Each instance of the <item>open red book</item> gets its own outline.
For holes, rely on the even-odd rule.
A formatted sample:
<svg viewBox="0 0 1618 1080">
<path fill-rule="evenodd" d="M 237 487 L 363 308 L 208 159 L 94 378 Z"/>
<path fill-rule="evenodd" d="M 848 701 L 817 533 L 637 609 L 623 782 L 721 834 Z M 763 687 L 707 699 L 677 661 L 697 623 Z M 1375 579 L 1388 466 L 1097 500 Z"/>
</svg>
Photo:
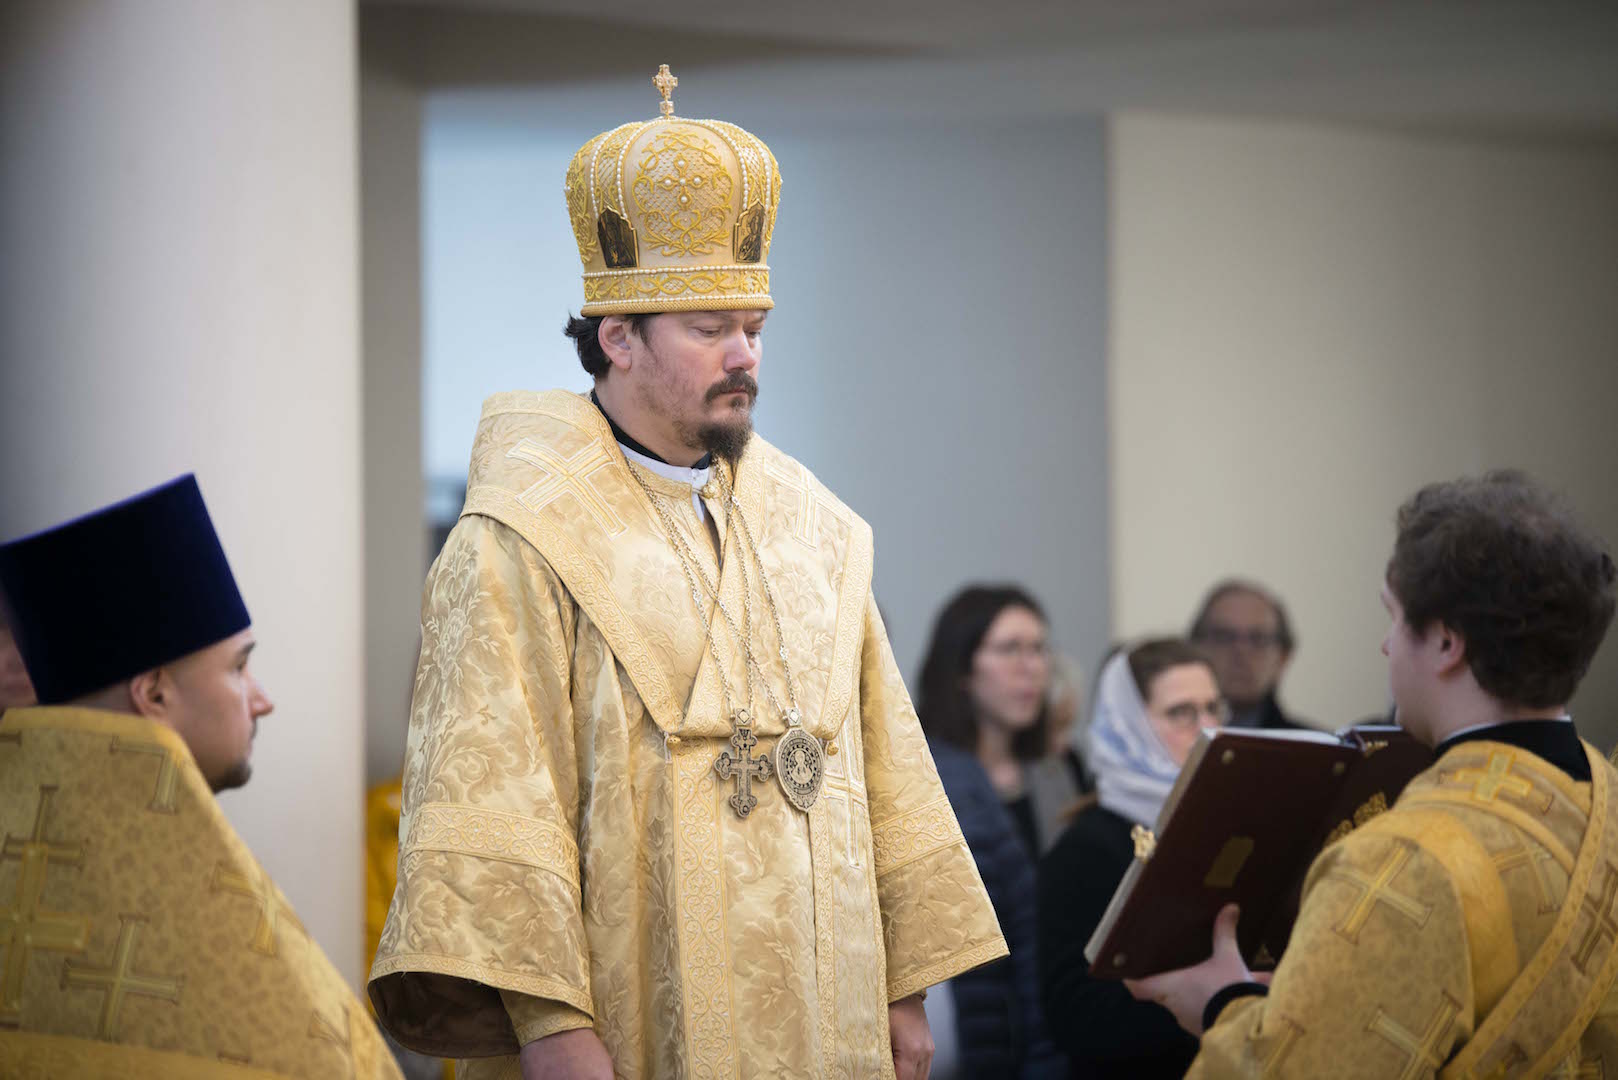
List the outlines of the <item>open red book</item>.
<svg viewBox="0 0 1618 1080">
<path fill-rule="evenodd" d="M 1323 847 L 1392 805 L 1409 780 L 1434 762 L 1431 750 L 1394 725 L 1364 725 L 1333 734 L 1315 731 L 1223 729 L 1207 732 L 1196 742 L 1151 831 L 1136 827 L 1136 855 L 1085 951 L 1095 977 L 1137 978 L 1198 963 L 1210 956 L 1213 923 L 1220 908 L 1233 901 L 1242 907 L 1237 937 L 1250 968 L 1271 969 L 1282 954 L 1294 923 L 1307 870 Z"/>
</svg>

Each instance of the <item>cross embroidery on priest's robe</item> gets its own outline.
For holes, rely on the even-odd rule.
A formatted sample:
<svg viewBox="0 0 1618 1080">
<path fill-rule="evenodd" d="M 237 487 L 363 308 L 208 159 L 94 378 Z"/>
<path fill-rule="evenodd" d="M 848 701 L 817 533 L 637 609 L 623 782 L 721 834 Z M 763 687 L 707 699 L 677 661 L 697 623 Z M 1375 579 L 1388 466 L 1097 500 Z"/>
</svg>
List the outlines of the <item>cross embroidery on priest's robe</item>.
<svg viewBox="0 0 1618 1080">
<path fill-rule="evenodd" d="M 1531 848 L 1518 837 L 1511 846 L 1492 853 L 1492 859 L 1498 871 L 1502 876 L 1509 871 L 1525 867 L 1529 868 L 1536 882 L 1540 898 L 1539 913 L 1546 914 L 1558 910 L 1560 906 L 1547 872 L 1547 864 L 1554 862 L 1554 856 L 1543 848 Z"/>
<path fill-rule="evenodd" d="M 1603 1080 L 1604 1074 L 1603 1060 L 1599 1055 L 1586 1060 L 1576 1046 L 1574 1051 L 1560 1062 L 1554 1071 L 1548 1074 L 1549 1080 Z"/>
<path fill-rule="evenodd" d="M 98 1038 L 117 1041 L 120 1016 L 125 996 L 129 994 L 141 995 L 178 1005 L 184 980 L 183 976 L 169 977 L 138 973 L 132 970 L 139 931 L 146 921 L 142 916 L 120 915 L 121 929 L 111 965 L 106 968 L 96 968 L 66 960 L 62 981 L 63 988 L 98 990 L 105 994 L 99 1021 Z"/>
<path fill-rule="evenodd" d="M 177 788 L 177 770 L 172 756 L 166 748 L 158 744 L 112 737 L 110 753 L 134 753 L 158 756 L 160 760 L 153 797 L 146 809 L 156 812 L 172 814 L 176 812 L 175 799 Z"/>
<path fill-rule="evenodd" d="M 534 512 L 540 510 L 564 494 L 571 494 L 610 536 L 617 536 L 626 530 L 623 522 L 594 485 L 591 478 L 600 470 L 611 466 L 612 460 L 605 447 L 593 442 L 566 458 L 550 448 L 526 438 L 508 453 L 508 457 L 525 461 L 546 471 L 548 475 L 523 491 L 517 498 Z"/>
<path fill-rule="evenodd" d="M 1419 927 L 1424 926 L 1431 912 L 1431 906 L 1392 888 L 1391 883 L 1411 858 L 1411 851 L 1401 843 L 1372 877 L 1352 867 L 1341 863 L 1328 872 L 1327 878 L 1344 880 L 1362 892 L 1357 902 L 1333 929 L 1352 943 L 1357 944 L 1359 933 L 1378 904 L 1385 905 L 1408 918 Z"/>
<path fill-rule="evenodd" d="M 277 952 L 277 929 L 283 915 L 295 926 L 299 925 L 295 917 L 284 908 L 267 876 L 261 870 L 255 880 L 234 870 L 225 863 L 216 864 L 211 885 L 215 892 L 226 891 L 254 899 L 259 907 L 259 920 L 249 944 L 252 950 L 267 956 L 275 956 Z"/>
<path fill-rule="evenodd" d="M 1588 967 L 1603 939 L 1610 945 L 1618 942 L 1618 922 L 1615 918 L 1615 910 L 1618 906 L 1618 870 L 1608 861 L 1599 897 L 1592 895 L 1585 897 L 1581 914 L 1590 916 L 1590 924 L 1573 957 L 1574 964 L 1582 974 L 1589 974 Z"/>
<path fill-rule="evenodd" d="M 1443 1064 L 1446 1056 L 1443 1052 L 1445 1039 L 1459 1015 L 1462 1007 L 1445 993 L 1443 1000 L 1427 1024 L 1423 1033 L 1419 1037 L 1398 1024 L 1381 1008 L 1377 1009 L 1367 1029 L 1392 1043 L 1410 1056 L 1400 1074 L 1400 1080 L 1412 1080 L 1430 1070 L 1436 1072 Z"/>
<path fill-rule="evenodd" d="M 348 1063 L 350 1078 L 375 1075 L 376 1069 L 369 1045 L 363 1038 L 356 1038 L 356 1023 L 370 1023 L 369 1018 L 356 1018 L 356 1007 L 351 1003 L 343 1008 L 341 1029 L 324 1018 L 317 1009 L 313 1014 L 308 1035 L 331 1043 L 342 1052 Z"/>
<path fill-rule="evenodd" d="M 1282 1035 L 1277 1039 L 1266 1060 L 1261 1080 L 1274 1080 L 1279 1076 L 1286 1057 L 1290 1054 L 1299 1038 L 1304 1034 L 1303 1029 L 1291 1021 L 1280 1017 L 1280 1022 L 1284 1029 Z M 1265 1016 L 1263 1021 L 1268 1022 L 1271 1017 Z"/>
<path fill-rule="evenodd" d="M 1527 798 L 1533 791 L 1533 785 L 1526 779 L 1510 772 L 1515 759 L 1513 754 L 1502 752 L 1491 752 L 1486 770 L 1472 769 L 1459 769 L 1454 774 L 1455 778 L 1463 783 L 1476 782 L 1472 796 L 1479 801 L 1495 801 L 1502 790 L 1521 798 Z"/>
<path fill-rule="evenodd" d="M 42 909 L 41 900 L 51 863 L 82 869 L 86 849 L 83 844 L 53 845 L 45 836 L 52 802 L 58 787 L 41 785 L 32 832 L 27 838 L 5 836 L 0 857 L 21 862 L 14 906 L 0 910 L 0 945 L 6 952 L 4 975 L 0 987 L 0 1026 L 15 1027 L 21 1023 L 22 990 L 30 955 L 37 950 L 80 953 L 87 949 L 92 921 L 86 916 Z"/>
</svg>

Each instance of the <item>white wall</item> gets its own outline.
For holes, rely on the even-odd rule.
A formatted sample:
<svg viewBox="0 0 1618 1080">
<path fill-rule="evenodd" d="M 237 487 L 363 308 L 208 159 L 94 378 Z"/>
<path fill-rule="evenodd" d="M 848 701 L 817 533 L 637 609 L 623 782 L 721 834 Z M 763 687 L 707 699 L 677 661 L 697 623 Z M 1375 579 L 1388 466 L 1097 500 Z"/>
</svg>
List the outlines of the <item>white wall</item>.
<svg viewBox="0 0 1618 1080">
<path fill-rule="evenodd" d="M 1053 122 L 877 118 L 793 125 L 790 106 L 730 95 L 724 71 L 704 71 L 689 81 L 693 113 L 734 120 L 769 141 L 784 175 L 782 208 L 770 260 L 776 307 L 767 332 L 757 423 L 763 435 L 801 459 L 876 529 L 878 591 L 902 666 L 916 669 L 933 614 L 950 592 L 968 580 L 1009 579 L 1024 582 L 1046 602 L 1060 643 L 1088 666 L 1105 647 L 1107 604 L 1105 386 L 1105 198 L 1101 124 L 1083 117 Z M 561 178 L 575 149 L 595 133 L 635 116 L 618 103 L 628 95 L 614 83 L 593 112 L 578 109 L 579 87 L 565 99 L 543 93 L 442 92 L 429 100 L 424 163 L 425 459 L 428 473 L 463 478 L 481 397 L 499 389 L 589 386 L 560 325 L 581 301 L 577 256 L 561 193 Z M 655 100 L 645 87 L 630 99 L 649 117 Z"/>
<path fill-rule="evenodd" d="M 46 526 L 189 470 L 196 472 L 261 639 L 253 664 L 278 708 L 260 726 L 251 785 L 222 799 L 225 809 L 343 974 L 357 984 L 362 961 L 360 430 L 356 263 L 355 37 L 352 5 L 274 0 L 148 0 L 139 4 L 31 0 L 0 6 L 0 429 L 0 537 Z"/>
<path fill-rule="evenodd" d="M 1618 543 L 1618 427 L 1618 149 L 1605 145 L 1475 141 L 1126 112 L 1111 123 L 1112 342 L 1110 352 L 1113 482 L 1114 628 L 1122 634 L 1183 627 L 1207 584 L 1232 571 L 1270 582 L 1290 603 L 1302 642 L 1284 697 L 1305 716 L 1334 727 L 1382 710 L 1386 701 L 1385 666 L 1378 649 L 1385 623 L 1377 598 L 1398 504 L 1422 483 L 1501 466 L 1521 466 L 1564 491 L 1609 544 Z M 1576 705 L 1584 732 L 1607 747 L 1618 735 L 1618 645 L 1609 640 Z"/>
</svg>

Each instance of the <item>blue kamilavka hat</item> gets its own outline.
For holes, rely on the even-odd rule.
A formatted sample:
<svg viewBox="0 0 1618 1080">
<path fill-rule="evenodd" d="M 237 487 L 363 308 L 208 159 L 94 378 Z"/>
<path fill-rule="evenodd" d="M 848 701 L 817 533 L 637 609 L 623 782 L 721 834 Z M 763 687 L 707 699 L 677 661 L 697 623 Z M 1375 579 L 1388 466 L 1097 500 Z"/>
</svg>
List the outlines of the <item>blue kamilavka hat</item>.
<svg viewBox="0 0 1618 1080">
<path fill-rule="evenodd" d="M 17 645 L 41 704 L 60 704 L 105 688 L 220 641 L 249 627 L 250 620 L 194 477 L 188 473 L 174 481 L 52 529 L 0 546 L 0 588 L 7 600 Z"/>
</svg>

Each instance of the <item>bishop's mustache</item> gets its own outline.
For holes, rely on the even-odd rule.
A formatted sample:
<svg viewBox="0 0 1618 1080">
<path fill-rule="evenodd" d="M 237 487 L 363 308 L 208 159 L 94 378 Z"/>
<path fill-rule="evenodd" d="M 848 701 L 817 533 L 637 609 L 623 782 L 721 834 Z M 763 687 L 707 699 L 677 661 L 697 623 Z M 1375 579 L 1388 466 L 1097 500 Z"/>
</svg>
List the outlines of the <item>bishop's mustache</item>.
<svg viewBox="0 0 1618 1080">
<path fill-rule="evenodd" d="M 711 402 L 724 394 L 739 392 L 746 393 L 750 400 L 756 400 L 758 393 L 758 384 L 751 376 L 744 372 L 737 372 L 720 383 L 715 385 L 707 392 L 705 400 Z"/>
</svg>

